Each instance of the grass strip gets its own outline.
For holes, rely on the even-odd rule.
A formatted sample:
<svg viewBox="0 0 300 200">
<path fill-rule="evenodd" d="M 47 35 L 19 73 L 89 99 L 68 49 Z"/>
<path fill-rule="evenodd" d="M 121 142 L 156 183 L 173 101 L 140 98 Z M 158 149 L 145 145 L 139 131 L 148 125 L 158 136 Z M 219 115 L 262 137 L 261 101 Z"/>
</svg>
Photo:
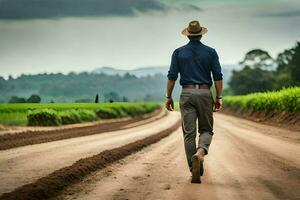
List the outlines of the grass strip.
<svg viewBox="0 0 300 200">
<path fill-rule="evenodd" d="M 229 107 L 238 108 L 245 110 L 251 109 L 255 111 L 262 111 L 266 112 L 270 111 L 285 112 L 291 112 L 300 111 L 300 87 L 292 87 L 288 88 L 285 88 L 281 90 L 277 91 L 254 93 L 246 95 L 234 96 L 228 96 L 224 98 L 224 105 Z"/>
<path fill-rule="evenodd" d="M 141 115 L 149 113 L 161 107 L 161 103 L 157 102 L 128 102 L 126 103 L 97 103 L 99 104 L 91 103 L 64 103 L 62 104 L 58 103 L 48 104 L 40 103 L 42 104 L 25 103 L 0 104 L 0 124 L 5 125 L 19 125 L 42 126 L 58 126 L 62 124 L 77 123 L 79 122 L 79 119 L 74 119 L 74 113 L 76 118 L 80 118 L 80 121 L 93 121 L 99 119 L 113 118 L 132 117 Z M 64 119 L 60 120 L 62 116 Z"/>
</svg>

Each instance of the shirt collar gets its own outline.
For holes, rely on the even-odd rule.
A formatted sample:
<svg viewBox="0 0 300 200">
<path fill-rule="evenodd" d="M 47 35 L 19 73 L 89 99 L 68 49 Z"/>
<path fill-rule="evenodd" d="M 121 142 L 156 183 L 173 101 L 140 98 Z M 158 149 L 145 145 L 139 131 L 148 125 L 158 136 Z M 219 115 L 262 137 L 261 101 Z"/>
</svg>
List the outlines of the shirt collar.
<svg viewBox="0 0 300 200">
<path fill-rule="evenodd" d="M 202 44 L 200 40 L 191 40 L 187 43 L 190 44 Z"/>
</svg>

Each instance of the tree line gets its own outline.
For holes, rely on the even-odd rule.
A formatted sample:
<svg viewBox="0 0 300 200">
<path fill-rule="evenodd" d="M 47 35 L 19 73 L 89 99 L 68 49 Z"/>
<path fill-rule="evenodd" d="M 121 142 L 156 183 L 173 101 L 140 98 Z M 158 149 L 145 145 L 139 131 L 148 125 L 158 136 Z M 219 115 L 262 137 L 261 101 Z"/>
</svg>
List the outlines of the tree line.
<svg viewBox="0 0 300 200">
<path fill-rule="evenodd" d="M 39 103 L 41 102 L 41 98 L 40 96 L 36 94 L 32 94 L 28 99 L 24 98 L 25 97 L 12 96 L 8 102 L 9 103 Z"/>
<path fill-rule="evenodd" d="M 89 73 L 88 72 L 76 73 L 72 72 L 68 74 L 56 73 L 49 73 L 30 75 L 21 75 L 16 78 L 11 77 L 6 80 L 0 76 L 0 100 L 2 103 L 13 102 L 26 102 L 26 97 L 31 94 L 36 94 L 42 97 L 42 102 L 46 103 L 55 102 L 95 102 L 96 95 L 98 94 L 98 102 L 107 102 L 111 101 L 116 102 L 139 101 L 160 101 L 164 100 L 165 87 L 166 81 L 166 76 L 162 74 L 151 75 L 142 77 L 137 77 L 128 73 L 124 75 L 113 75 Z M 179 96 L 179 89 L 177 88 L 174 95 Z"/>
<path fill-rule="evenodd" d="M 296 86 L 300 86 L 300 42 L 296 42 L 295 46 L 280 53 L 278 55 L 276 58 L 272 58 L 268 52 L 264 50 L 260 49 L 255 49 L 248 52 L 240 63 L 244 67 L 240 70 L 233 70 L 231 78 L 229 82 L 229 87 L 226 92 L 232 94 L 246 94 L 256 92 L 262 92 L 267 91 L 278 90 L 284 87 Z"/>
</svg>

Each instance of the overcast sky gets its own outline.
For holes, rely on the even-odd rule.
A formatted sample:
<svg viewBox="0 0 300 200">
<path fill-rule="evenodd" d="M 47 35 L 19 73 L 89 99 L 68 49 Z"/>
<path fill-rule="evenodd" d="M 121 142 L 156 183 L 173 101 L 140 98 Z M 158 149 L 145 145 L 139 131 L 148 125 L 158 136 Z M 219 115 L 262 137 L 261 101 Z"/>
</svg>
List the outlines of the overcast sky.
<svg viewBox="0 0 300 200">
<path fill-rule="evenodd" d="M 198 0 L 92 0 L 0 0 L 0 75 L 6 77 L 10 74 L 14 76 L 24 73 L 29 74 L 52 72 L 89 71 L 98 67 L 107 66 L 124 69 L 153 66 L 169 66 L 170 56 L 174 49 L 186 43 L 187 39 L 179 33 L 192 20 L 196 19 L 209 30 L 203 39 L 204 43 L 216 49 L 219 54 L 221 64 L 235 64 L 240 61 L 248 50 L 255 48 L 262 48 L 270 52 L 272 56 L 276 56 L 279 52 L 294 45 L 296 41 L 300 39 L 300 0 L 294 0 Z"/>
</svg>

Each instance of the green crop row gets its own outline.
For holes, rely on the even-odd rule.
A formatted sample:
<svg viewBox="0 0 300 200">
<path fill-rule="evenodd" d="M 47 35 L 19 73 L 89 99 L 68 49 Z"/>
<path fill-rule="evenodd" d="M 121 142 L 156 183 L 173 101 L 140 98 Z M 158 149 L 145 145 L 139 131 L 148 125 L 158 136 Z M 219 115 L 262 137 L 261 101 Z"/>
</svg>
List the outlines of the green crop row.
<svg viewBox="0 0 300 200">
<path fill-rule="evenodd" d="M 31 126 L 55 126 L 63 124 L 71 124 L 78 123 L 86 121 L 93 121 L 98 119 L 96 113 L 94 112 L 95 111 L 82 109 L 78 110 L 73 109 L 62 111 L 59 112 L 51 109 L 37 109 L 33 111 L 29 111 L 28 115 L 27 116 L 28 125 Z"/>
<path fill-rule="evenodd" d="M 228 107 L 238 108 L 245 109 L 252 109 L 255 111 L 300 111 L 300 87 L 293 87 L 289 88 L 286 88 L 279 91 L 269 92 L 258 93 L 254 93 L 246 95 L 236 96 L 228 96 L 224 98 L 224 105 Z"/>
<path fill-rule="evenodd" d="M 116 103 L 110 104 L 106 103 L 96 104 L 31 104 L 0 104 L 0 124 L 9 125 L 20 125 L 41 126 L 45 126 L 65 124 L 71 124 L 78 123 L 86 121 L 93 121 L 99 119 L 107 119 L 127 117 L 133 117 L 149 113 L 162 106 L 158 103 L 150 103 Z"/>
<path fill-rule="evenodd" d="M 65 103 L 43 103 L 39 104 L 35 103 L 24 103 L 4 104 L 0 104 L 0 113 L 19 112 L 28 112 L 29 110 L 42 109 L 46 108 L 51 109 L 58 111 L 64 110 L 75 109 L 81 109 L 96 110 L 100 108 L 109 107 L 107 108 L 132 107 L 143 107 L 146 109 L 154 107 L 160 106 L 160 104 L 156 102 L 142 102 L 138 103 L 132 102 L 119 102 L 121 103 L 116 102 L 117 103 Z"/>
</svg>

